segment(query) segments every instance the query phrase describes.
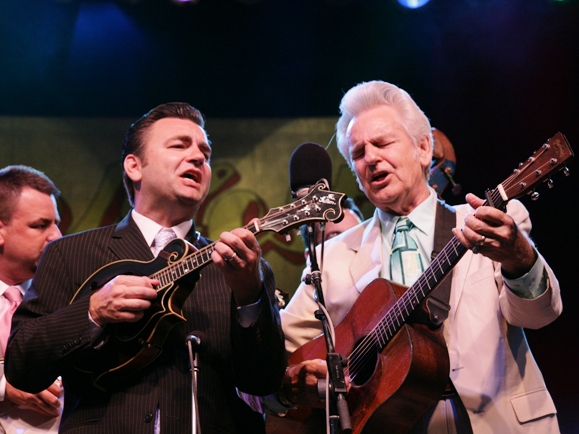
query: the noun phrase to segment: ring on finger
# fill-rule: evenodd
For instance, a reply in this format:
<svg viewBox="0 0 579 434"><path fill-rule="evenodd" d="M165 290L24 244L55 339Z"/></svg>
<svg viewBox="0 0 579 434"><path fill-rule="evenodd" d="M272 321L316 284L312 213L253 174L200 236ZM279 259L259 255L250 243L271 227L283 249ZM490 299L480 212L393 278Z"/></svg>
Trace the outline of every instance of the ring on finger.
<svg viewBox="0 0 579 434"><path fill-rule="evenodd" d="M234 254L229 258L225 258L224 256L224 260L227 262L229 262L233 260L237 255L237 254L235 251Z"/></svg>
<svg viewBox="0 0 579 434"><path fill-rule="evenodd" d="M478 254L482 245L484 245L486 238L485 236L481 236L481 237L480 241L475 244L472 249L473 254Z"/></svg>

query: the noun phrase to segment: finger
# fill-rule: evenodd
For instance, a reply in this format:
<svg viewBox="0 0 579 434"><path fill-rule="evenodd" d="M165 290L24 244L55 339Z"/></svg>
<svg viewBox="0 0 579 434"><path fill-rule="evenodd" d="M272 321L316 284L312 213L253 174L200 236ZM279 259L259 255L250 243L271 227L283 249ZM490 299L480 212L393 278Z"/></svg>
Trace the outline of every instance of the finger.
<svg viewBox="0 0 579 434"><path fill-rule="evenodd" d="M476 209L483 205L485 201L477 196L471 193L468 193L465 198L466 202L473 208Z"/></svg>
<svg viewBox="0 0 579 434"><path fill-rule="evenodd" d="M61 405L59 398L49 389L40 392L36 394L41 404L54 409L59 409Z"/></svg>
<svg viewBox="0 0 579 434"><path fill-rule="evenodd" d="M242 228L238 228L228 233L224 233L221 241L225 243L241 257L245 260L250 260L261 255L261 249L254 234L249 230Z"/></svg>
<svg viewBox="0 0 579 434"><path fill-rule="evenodd" d="M228 245L221 241L217 241L215 245L214 250L211 255L214 263L219 266L227 266L231 258L237 257L237 253Z"/></svg>
<svg viewBox="0 0 579 434"><path fill-rule="evenodd" d="M132 313L145 311L151 307L151 302L147 300L134 298L135 299L127 299L123 301L123 303L119 306L119 310L123 312L130 312Z"/></svg>
<svg viewBox="0 0 579 434"><path fill-rule="evenodd" d="M63 390L62 385L60 380L56 380L48 389L46 389L49 393L53 394L56 398L60 398L62 396Z"/></svg>
<svg viewBox="0 0 579 434"><path fill-rule="evenodd" d="M482 234L479 228L480 225L473 221L475 218L470 217L470 221L468 217L465 221L465 225L460 230L463 240L466 241L466 247L471 248L475 246L480 240ZM473 226L477 227L474 229L471 227Z"/></svg>
<svg viewBox="0 0 579 434"><path fill-rule="evenodd" d="M476 219L484 223L489 226L493 227L497 227L501 225L505 224L506 219L505 218L506 214L499 210L495 208L488 206L484 206L477 209L473 214Z"/></svg>
<svg viewBox="0 0 579 434"><path fill-rule="evenodd" d="M35 395L31 395L27 402L27 406L37 412L46 416L53 417L60 415L60 402L51 392L43 391Z"/></svg>

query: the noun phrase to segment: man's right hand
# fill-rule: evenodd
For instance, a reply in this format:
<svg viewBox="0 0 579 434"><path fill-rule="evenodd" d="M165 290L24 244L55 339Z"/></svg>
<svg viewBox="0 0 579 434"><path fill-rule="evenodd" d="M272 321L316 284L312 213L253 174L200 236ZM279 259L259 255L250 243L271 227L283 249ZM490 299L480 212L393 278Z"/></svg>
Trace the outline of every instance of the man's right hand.
<svg viewBox="0 0 579 434"><path fill-rule="evenodd" d="M141 319L144 313L151 305L151 301L157 297L156 287L161 283L157 280L144 276L117 276L91 295L89 309L89 313L93 321L103 328L108 323L135 322Z"/></svg>
<svg viewBox="0 0 579 434"><path fill-rule="evenodd" d="M324 402L320 397L318 390L318 381L322 379L326 380L327 370L326 360L316 359L303 362L299 364L289 366L285 374L283 382L283 390L286 397L291 403L302 406L320 408L324 408Z"/></svg>
<svg viewBox="0 0 579 434"><path fill-rule="evenodd" d="M5 392L5 398L17 405L25 407L45 416L52 417L56 417L60 415L61 409L61 403L59 399L62 395L63 391L60 380L56 380L49 388L36 394L31 394L15 388L11 384L7 382Z"/></svg>

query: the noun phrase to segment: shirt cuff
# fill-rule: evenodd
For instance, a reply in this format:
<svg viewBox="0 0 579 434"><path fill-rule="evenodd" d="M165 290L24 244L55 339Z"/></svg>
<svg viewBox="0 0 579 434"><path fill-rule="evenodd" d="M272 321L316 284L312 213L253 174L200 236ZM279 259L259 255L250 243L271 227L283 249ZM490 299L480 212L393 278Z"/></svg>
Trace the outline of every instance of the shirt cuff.
<svg viewBox="0 0 579 434"><path fill-rule="evenodd" d="M283 389L279 389L281 390L276 393L261 397L261 401L262 405L272 412L279 415L285 415L288 411L296 408L283 394Z"/></svg>
<svg viewBox="0 0 579 434"><path fill-rule="evenodd" d="M530 271L521 277L514 279L509 279L503 276L505 283L514 294L525 299L535 299L544 293L547 288L547 282L544 263L538 257Z"/></svg>
<svg viewBox="0 0 579 434"><path fill-rule="evenodd" d="M89 335L91 340L91 344L97 349L101 347L103 342L99 342L99 338L100 338L104 330L104 328L98 325L92 318L89 311L88 315L89 323Z"/></svg>
<svg viewBox="0 0 579 434"><path fill-rule="evenodd" d="M258 301L252 304L237 307L237 315L239 323L242 327L247 328L253 325L256 321L259 315L261 299L261 297Z"/></svg>
<svg viewBox="0 0 579 434"><path fill-rule="evenodd" d="M4 374L4 363L3 359L1 364L0 383L0 401L4 401L5 399L6 385L6 378Z"/></svg>

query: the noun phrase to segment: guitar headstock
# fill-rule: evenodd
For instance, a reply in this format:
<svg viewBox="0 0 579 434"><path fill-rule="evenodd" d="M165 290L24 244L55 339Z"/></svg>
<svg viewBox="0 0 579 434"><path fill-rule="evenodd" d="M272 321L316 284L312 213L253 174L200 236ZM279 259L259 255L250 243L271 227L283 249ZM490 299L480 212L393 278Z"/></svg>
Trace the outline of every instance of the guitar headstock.
<svg viewBox="0 0 579 434"><path fill-rule="evenodd" d="M562 170L568 175L568 170L565 164L573 158L574 154L565 136L559 132L551 138L529 157L527 161L520 164L510 177L497 187L498 197L496 198L504 203L511 199L520 197L526 194L531 194L538 197L534 190L541 182L548 182L549 186L553 186L550 178L553 173Z"/></svg>
<svg viewBox="0 0 579 434"><path fill-rule="evenodd" d="M271 209L259 222L259 229L265 231L274 231L279 233L283 233L287 232L291 229L308 223L321 222L337 222L343 218L343 209L342 204L346 197L346 195L342 193L330 191L326 183L321 181L309 188L308 193L303 197L287 205Z"/></svg>

